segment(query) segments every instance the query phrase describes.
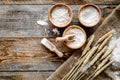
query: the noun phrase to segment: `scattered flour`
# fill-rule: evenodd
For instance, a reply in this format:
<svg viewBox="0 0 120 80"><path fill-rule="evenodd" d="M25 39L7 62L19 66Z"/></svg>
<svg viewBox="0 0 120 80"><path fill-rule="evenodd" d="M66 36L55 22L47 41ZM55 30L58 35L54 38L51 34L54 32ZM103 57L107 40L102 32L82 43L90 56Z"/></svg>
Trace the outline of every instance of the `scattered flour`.
<svg viewBox="0 0 120 80"><path fill-rule="evenodd" d="M112 46L112 44L116 42L116 46L112 53L111 58L109 58L115 62L111 65L115 66L119 66L117 65L120 64L120 37L116 35L118 34L116 33L115 32L108 45L108 46ZM120 72L118 71L114 71L113 73L115 80L120 80Z"/></svg>
<svg viewBox="0 0 120 80"><path fill-rule="evenodd" d="M80 46L84 41L85 40L85 36L83 32L79 29L75 28L71 28L73 29L69 29L66 33L66 35L72 33L74 33L75 34L74 39L74 41L70 42L66 42L68 46L70 46L72 48L76 48Z"/></svg>
<svg viewBox="0 0 120 80"><path fill-rule="evenodd" d="M54 24L58 25L63 26L67 23L70 17L69 18L69 13L68 9L64 6L60 7L56 7L52 12L51 17L52 15L52 20L54 23Z"/></svg>
<svg viewBox="0 0 120 80"><path fill-rule="evenodd" d="M96 8L95 8L91 6L87 6L87 7L82 9L80 13L80 16L79 17L81 22L89 26L91 26L95 24L96 24L97 20L98 22L99 17L99 13Z"/></svg>
<svg viewBox="0 0 120 80"><path fill-rule="evenodd" d="M86 72L90 66L89 63L87 64L80 69L82 73Z"/></svg>
<svg viewBox="0 0 120 80"><path fill-rule="evenodd" d="M120 80L120 72L116 72L118 71L114 72L113 74L115 78L115 80Z"/></svg>
<svg viewBox="0 0 120 80"><path fill-rule="evenodd" d="M115 48L112 53L111 59L115 62L120 63L120 38L117 39L117 41L115 37L112 37L112 38L109 45L112 45L110 44L116 41L117 43Z"/></svg>
<svg viewBox="0 0 120 80"><path fill-rule="evenodd" d="M54 35L60 35L60 31L56 28L53 28L52 31Z"/></svg>
<svg viewBox="0 0 120 80"><path fill-rule="evenodd" d="M47 25L49 24L45 21L39 20L36 22L40 25L45 26L43 25Z"/></svg>

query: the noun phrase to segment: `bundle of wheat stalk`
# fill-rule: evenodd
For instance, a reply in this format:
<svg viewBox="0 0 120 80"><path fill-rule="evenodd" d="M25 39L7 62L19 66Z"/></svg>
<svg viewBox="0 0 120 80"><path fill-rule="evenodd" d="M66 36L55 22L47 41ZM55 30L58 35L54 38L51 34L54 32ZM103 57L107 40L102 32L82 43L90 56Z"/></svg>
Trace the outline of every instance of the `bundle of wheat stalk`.
<svg viewBox="0 0 120 80"><path fill-rule="evenodd" d="M94 39L94 35L92 35L86 46L83 51L81 56L78 60L78 61L72 69L64 76L62 80L92 80L97 76L105 69L110 65L112 64L112 61L110 60L109 59L111 55L111 53L115 47L116 43L113 44L112 47L108 47L107 44L110 39L112 36L114 32L114 30L111 30L111 31L107 33L100 38L99 39L96 43L97 44L94 44L91 48L91 45Z"/></svg>

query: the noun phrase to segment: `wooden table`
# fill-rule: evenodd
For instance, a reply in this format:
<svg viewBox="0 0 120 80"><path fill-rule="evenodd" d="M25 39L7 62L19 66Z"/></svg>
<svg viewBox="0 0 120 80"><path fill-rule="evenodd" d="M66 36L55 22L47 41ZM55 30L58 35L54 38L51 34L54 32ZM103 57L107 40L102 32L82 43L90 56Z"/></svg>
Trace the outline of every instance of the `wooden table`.
<svg viewBox="0 0 120 80"><path fill-rule="evenodd" d="M31 0L1 0L0 3L0 52L0 80L44 80L49 76L74 52L74 50L71 50L66 47L61 43L56 43L54 39L58 36L62 36L60 35L54 35L52 31L52 29L55 27L50 24L49 23L47 16L48 11L52 4L54 4L60 2L68 4L73 10L74 14L74 18L71 24L75 24L83 27L86 31L89 37L98 27L106 17L109 13L111 13L114 8L120 3L120 0L90 0L88 1L97 4L101 8L103 15L102 21L98 25L93 28L85 28L78 22L77 17L77 11L81 5L85 3L89 0L51 0L46 1L42 0L35 0L37 1ZM53 53L48 50L43 46L39 43L43 37L46 37L55 44L60 51L64 52L65 55L64 58L60 59ZM41 20L47 23L46 25L41 25L37 24L37 20ZM59 29L61 35L64 29Z"/></svg>

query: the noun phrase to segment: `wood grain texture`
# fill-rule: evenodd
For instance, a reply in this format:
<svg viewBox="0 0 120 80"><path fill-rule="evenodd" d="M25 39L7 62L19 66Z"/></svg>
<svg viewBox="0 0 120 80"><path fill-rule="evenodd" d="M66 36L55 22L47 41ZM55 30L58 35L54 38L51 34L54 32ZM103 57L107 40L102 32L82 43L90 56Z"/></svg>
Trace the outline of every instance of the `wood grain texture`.
<svg viewBox="0 0 120 80"><path fill-rule="evenodd" d="M39 58L35 58L23 57L22 58L20 57L15 58L15 57L10 58L12 57L7 57L6 59L0 62L0 72L20 72L18 71L23 72L33 72L37 71L41 72L50 71L54 71L59 67L62 62L60 64L60 60L59 62L55 61L51 61L53 60L51 58L47 59Z"/></svg>
<svg viewBox="0 0 120 80"><path fill-rule="evenodd" d="M62 44L60 43L56 43L54 40L56 36L62 36L60 35L55 35L52 33L52 29L54 28L49 22L47 18L48 9L53 5L0 5L0 50L0 77L1 75L0 79L4 79L3 80L10 78L12 80L13 78L12 74L13 75L16 74L19 78L19 74L23 74L22 77L23 80L27 80L27 78L33 80L34 80L32 75L36 75L36 76L35 80L39 79L40 77L40 80L44 80L62 64L74 51L69 49ZM64 58L60 59L53 53L49 51L43 46L40 43L40 42L43 37L47 37L51 42L55 44L60 51L64 52L65 56ZM86 28L84 27L79 23L76 14L77 16L77 11L81 5L70 5L70 6L73 10L74 14L74 18L71 24L75 24L83 27L86 31L89 37L98 27L101 23L96 26L93 28ZM108 14L112 12L112 10L117 6L115 5L99 5L102 10L103 15L102 22L108 15ZM39 25L37 24L37 20L41 20L46 22L48 24L46 25ZM64 29L60 30L61 35ZM38 76L37 77L37 72L39 72ZM44 75L44 72L48 72L49 73L45 73ZM4 74L7 72L8 72L8 74ZM78 57L74 58L77 59L77 58ZM43 75L42 74L43 71Z"/></svg>
<svg viewBox="0 0 120 80"><path fill-rule="evenodd" d="M0 3L1 4L51 4L60 3L73 4L83 4L91 2L91 3L98 4L119 4L120 2L120 0L1 0Z"/></svg>
<svg viewBox="0 0 120 80"><path fill-rule="evenodd" d="M46 78L53 72L41 72L37 71L39 72L0 72L0 80L46 80Z"/></svg>
<svg viewBox="0 0 120 80"><path fill-rule="evenodd" d="M107 17L96 31L94 34L95 34L95 39L93 43L94 45L96 41L103 35L109 31L113 29L117 30L116 31L116 32L115 36L120 37L120 5L118 5L116 9L114 9L112 13ZM67 60L67 61L63 63L64 64L60 66L48 79L49 80L61 80L66 73L72 68L77 61L78 57L78 55L81 56L79 54L81 53L77 51ZM99 77L94 80L108 80L109 78L108 77L104 75L100 75ZM71 63L72 61L72 65Z"/></svg>

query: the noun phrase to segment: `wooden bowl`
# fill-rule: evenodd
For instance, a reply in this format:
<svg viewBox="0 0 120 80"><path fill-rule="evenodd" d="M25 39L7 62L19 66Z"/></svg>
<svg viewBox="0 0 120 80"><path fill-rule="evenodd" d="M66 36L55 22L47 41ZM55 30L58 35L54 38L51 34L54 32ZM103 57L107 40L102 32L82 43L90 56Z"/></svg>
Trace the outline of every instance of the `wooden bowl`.
<svg viewBox="0 0 120 80"><path fill-rule="evenodd" d="M72 26L67 27L63 33L62 37L63 36L65 36L67 31L72 28L76 28L79 29L84 33L85 39L80 45L79 47L74 48L66 44L68 43L64 42L64 43L68 48L73 49L78 49L82 47L85 43L87 38L86 33L84 30L84 28L83 30L80 26L74 25L70 25Z"/></svg>
<svg viewBox="0 0 120 80"><path fill-rule="evenodd" d="M49 10L48 14L48 18L52 25L53 25L58 28L63 28L69 25L71 22L73 18L73 13L71 8L67 5L62 3L60 3L53 5ZM70 17L68 21L65 25L56 25L52 20L51 14L53 10L57 7L62 7L60 6L64 6L68 9L69 13L70 16L68 17Z"/></svg>
<svg viewBox="0 0 120 80"><path fill-rule="evenodd" d="M80 7L78 11L78 19L81 24L86 27L93 27L99 23L102 17L102 13L100 8L96 5L91 3L87 3L89 4L86 4ZM85 8L89 6L93 6L92 7L96 8L96 10L97 10L99 14L99 18L98 18L97 22L92 25L88 25L84 23L80 20L80 15L81 9L82 11L84 7Z"/></svg>

